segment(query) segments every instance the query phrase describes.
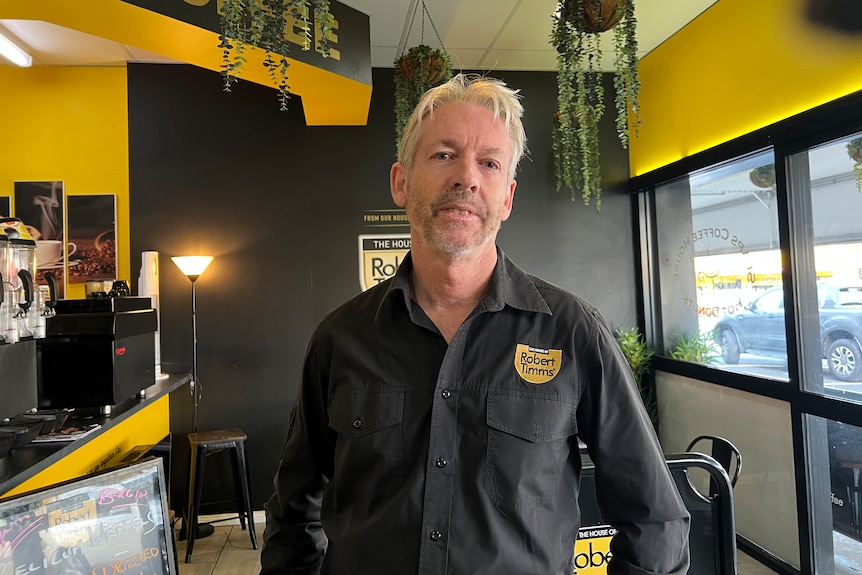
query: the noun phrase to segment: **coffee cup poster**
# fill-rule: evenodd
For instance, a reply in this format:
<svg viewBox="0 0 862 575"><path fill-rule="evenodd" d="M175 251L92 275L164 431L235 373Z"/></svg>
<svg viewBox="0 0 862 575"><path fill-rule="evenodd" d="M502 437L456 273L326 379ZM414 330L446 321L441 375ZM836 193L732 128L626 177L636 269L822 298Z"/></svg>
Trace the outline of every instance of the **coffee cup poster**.
<svg viewBox="0 0 862 575"><path fill-rule="evenodd" d="M42 285L46 284L44 273L50 271L56 275L58 286L58 297L65 298L65 284L70 283L83 283L88 279L112 279L116 278L115 221L115 198L113 194L78 196L65 196L63 181L14 182L14 216L21 219L36 242L36 283Z"/></svg>

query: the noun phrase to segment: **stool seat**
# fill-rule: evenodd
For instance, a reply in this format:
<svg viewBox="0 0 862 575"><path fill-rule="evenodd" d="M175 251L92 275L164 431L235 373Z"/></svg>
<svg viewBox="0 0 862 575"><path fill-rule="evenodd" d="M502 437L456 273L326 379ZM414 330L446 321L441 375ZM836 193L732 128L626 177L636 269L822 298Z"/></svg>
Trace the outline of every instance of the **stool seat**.
<svg viewBox="0 0 862 575"><path fill-rule="evenodd" d="M208 455L225 450L232 450L233 477L237 510L241 527L245 531L247 519L250 538L253 548L259 549L253 519L253 510L250 499L248 468L245 447L247 436L241 429L227 429L189 433L189 461L187 483L189 491L180 539L187 539L187 545L185 562L190 563L195 540L198 530L198 519L203 489L205 464Z"/></svg>
<svg viewBox="0 0 862 575"><path fill-rule="evenodd" d="M246 441L247 436L241 429L225 429L223 430L218 430L202 432L196 432L188 434L190 444L206 445L209 449L230 448L235 446L236 442Z"/></svg>

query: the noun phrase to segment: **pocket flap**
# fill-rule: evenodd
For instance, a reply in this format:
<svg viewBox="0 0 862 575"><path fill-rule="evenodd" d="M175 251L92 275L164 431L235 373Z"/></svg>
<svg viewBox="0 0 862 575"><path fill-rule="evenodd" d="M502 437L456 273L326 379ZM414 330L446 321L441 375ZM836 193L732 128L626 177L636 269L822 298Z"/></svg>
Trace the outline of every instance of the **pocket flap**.
<svg viewBox="0 0 862 575"><path fill-rule="evenodd" d="M340 395L332 398L329 408L329 427L342 434L354 437L360 437L401 423L403 414L404 393L400 391L361 393Z"/></svg>
<svg viewBox="0 0 862 575"><path fill-rule="evenodd" d="M505 394L489 394L487 402L487 426L532 442L541 442L563 438L577 433L576 406L558 398Z"/></svg>

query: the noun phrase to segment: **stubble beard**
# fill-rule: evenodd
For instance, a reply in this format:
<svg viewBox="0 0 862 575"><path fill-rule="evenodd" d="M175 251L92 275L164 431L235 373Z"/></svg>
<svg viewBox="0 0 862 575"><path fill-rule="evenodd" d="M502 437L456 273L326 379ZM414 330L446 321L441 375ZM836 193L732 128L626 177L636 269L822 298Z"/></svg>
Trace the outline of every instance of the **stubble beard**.
<svg viewBox="0 0 862 575"><path fill-rule="evenodd" d="M494 239L501 223L501 216L490 212L487 207L474 203L471 193L463 190L449 190L429 203L416 206L415 202L408 202L407 209L408 219L413 227L429 245L452 257L464 256L472 253L487 242ZM444 223L437 217L446 203L455 203L470 206L470 210L478 217L481 223L479 230L466 237L459 235L459 232L468 226L454 222Z"/></svg>

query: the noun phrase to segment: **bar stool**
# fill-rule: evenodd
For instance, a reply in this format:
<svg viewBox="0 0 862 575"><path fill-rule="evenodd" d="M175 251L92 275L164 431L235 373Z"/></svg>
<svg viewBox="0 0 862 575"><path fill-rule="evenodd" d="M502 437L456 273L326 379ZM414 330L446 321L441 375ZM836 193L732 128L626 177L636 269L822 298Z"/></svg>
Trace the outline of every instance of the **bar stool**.
<svg viewBox="0 0 862 575"><path fill-rule="evenodd" d="M195 432L188 435L190 450L187 483L189 489L182 529L180 535L180 540L187 538L187 545L185 562L190 563L194 544L198 529L198 520L204 481L205 463L208 455L228 449L232 450L232 456L235 496L240 524L245 531L247 518L250 538L253 548L259 549L253 519L253 511L250 499L248 469L245 448L246 433L239 429L225 429L205 432Z"/></svg>

